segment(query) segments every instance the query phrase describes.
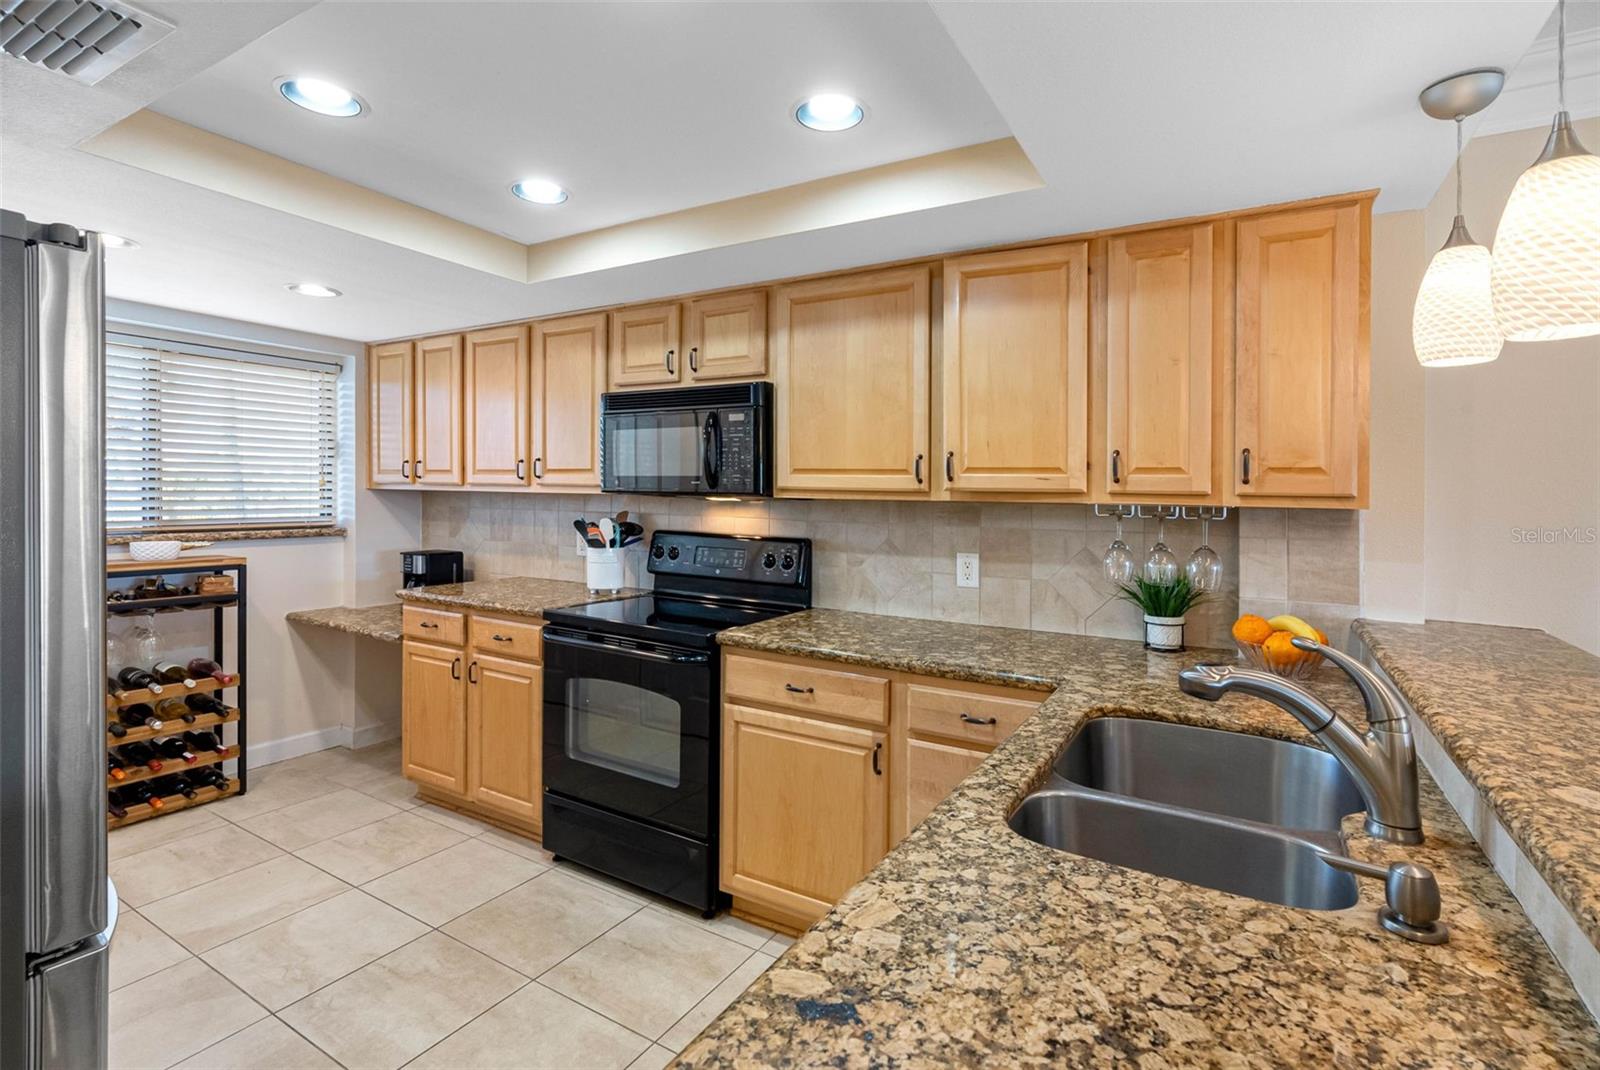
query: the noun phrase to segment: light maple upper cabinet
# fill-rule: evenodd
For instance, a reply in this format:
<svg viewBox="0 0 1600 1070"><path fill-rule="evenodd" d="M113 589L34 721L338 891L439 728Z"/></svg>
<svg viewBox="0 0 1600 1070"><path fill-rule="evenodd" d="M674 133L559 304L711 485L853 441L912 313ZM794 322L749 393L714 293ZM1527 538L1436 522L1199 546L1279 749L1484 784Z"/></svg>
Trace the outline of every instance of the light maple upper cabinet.
<svg viewBox="0 0 1600 1070"><path fill-rule="evenodd" d="M612 388L645 385L669 385L679 382L683 371L680 342L681 310L677 302L625 308L610 313L610 384Z"/></svg>
<svg viewBox="0 0 1600 1070"><path fill-rule="evenodd" d="M606 313L595 313L534 322L531 335L531 453L531 473L536 487L599 488L600 482L599 441L599 403L606 386Z"/></svg>
<svg viewBox="0 0 1600 1070"><path fill-rule="evenodd" d="M465 337L464 378L464 400L465 482L475 485L526 485L529 477L528 451L529 435L529 362L527 325L521 324L469 332Z"/></svg>
<svg viewBox="0 0 1600 1070"><path fill-rule="evenodd" d="M413 344L408 340L369 347L367 372L369 392L368 418L369 482L374 485L411 484L414 434Z"/></svg>
<svg viewBox="0 0 1600 1070"><path fill-rule="evenodd" d="M463 477L463 346L461 334L450 334L420 340L415 343L415 455L413 469L416 483L461 484Z"/></svg>
<svg viewBox="0 0 1600 1070"><path fill-rule="evenodd" d="M926 492L929 486L929 269L926 265L797 283L778 288L773 294L770 348L775 394L775 482L779 492Z"/></svg>
<svg viewBox="0 0 1600 1070"><path fill-rule="evenodd" d="M1067 244L945 260L942 367L943 433L940 473L949 491L1079 493L1088 490L1088 429L1089 399L1087 242Z"/></svg>
<svg viewBox="0 0 1600 1070"><path fill-rule="evenodd" d="M711 296L687 302L686 339L688 377L695 381L735 378L759 378L767 372L767 292L763 289Z"/></svg>
<svg viewBox="0 0 1600 1070"><path fill-rule="evenodd" d="M1237 295L1234 490L1240 499L1287 496L1365 498L1368 370L1368 235L1370 200L1356 203L1285 211L1240 220L1237 226Z"/></svg>
<svg viewBox="0 0 1600 1070"><path fill-rule="evenodd" d="M1114 237L1107 242L1107 306L1105 332L1107 353L1105 466L1100 490L1111 495L1206 495L1212 491L1213 443L1213 378L1221 358L1215 332L1214 226L1204 224Z"/></svg>

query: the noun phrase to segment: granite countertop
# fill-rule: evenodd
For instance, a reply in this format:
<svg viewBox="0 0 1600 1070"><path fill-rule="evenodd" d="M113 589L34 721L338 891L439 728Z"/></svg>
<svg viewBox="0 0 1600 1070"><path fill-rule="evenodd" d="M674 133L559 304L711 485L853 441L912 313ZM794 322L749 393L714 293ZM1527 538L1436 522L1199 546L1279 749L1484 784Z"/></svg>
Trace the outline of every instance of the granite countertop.
<svg viewBox="0 0 1600 1070"><path fill-rule="evenodd" d="M399 642L402 637L402 603L395 602L359 608L339 607L293 611L285 615L290 622L328 628L390 642Z"/></svg>
<svg viewBox="0 0 1600 1070"><path fill-rule="evenodd" d="M1537 630L1446 622L1403 624L1362 619L1353 626L1462 773L1496 812L1505 828L1595 946L1600 948L1600 658Z"/></svg>
<svg viewBox="0 0 1600 1070"><path fill-rule="evenodd" d="M485 610L535 617L550 609L649 593L639 589L627 588L617 592L591 593L583 582L527 577L514 577L404 589L395 593L402 601L473 610Z"/></svg>
<svg viewBox="0 0 1600 1070"><path fill-rule="evenodd" d="M813 609L722 634L724 645L974 681L1054 689L1036 713L681 1054L679 1066L1269 1066L1600 1067L1600 1032L1531 924L1426 773L1421 783L1426 844L1406 849L1368 839L1356 814L1344 824L1351 855L1378 863L1410 858L1432 867L1440 882L1451 942L1430 948L1393 938L1374 923L1382 888L1362 880L1359 906L1329 913L1289 909L1134 871L1037 845L1013 833L1005 821L1085 719L1112 714L1152 718L1307 741L1301 726L1273 706L1240 695L1207 704L1177 692L1176 671L1219 651L1159 655L1130 642ZM1330 704L1360 719L1359 697L1337 672L1325 666L1310 683Z"/></svg>

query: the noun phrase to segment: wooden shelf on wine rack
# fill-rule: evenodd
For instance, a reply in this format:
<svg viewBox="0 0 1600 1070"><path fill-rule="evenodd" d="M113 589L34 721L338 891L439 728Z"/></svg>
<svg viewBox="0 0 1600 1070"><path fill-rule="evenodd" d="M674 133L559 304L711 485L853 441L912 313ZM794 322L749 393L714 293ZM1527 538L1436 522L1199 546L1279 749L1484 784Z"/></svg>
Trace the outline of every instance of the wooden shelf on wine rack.
<svg viewBox="0 0 1600 1070"><path fill-rule="evenodd" d="M108 748L139 741L236 722L240 719L242 710L231 708L225 716L211 713L197 714L195 722L177 721L173 728L164 723L162 729L153 729L146 726L128 726L125 736L117 737L107 731L107 744Z"/></svg>
<svg viewBox="0 0 1600 1070"><path fill-rule="evenodd" d="M237 794L239 790L239 781L233 777L226 788L205 787L198 789L194 800L181 795L162 796L164 804L158 811L147 804L139 804L128 808L126 816L120 818L107 814L108 829L113 829L172 812Z"/></svg>
<svg viewBox="0 0 1600 1070"><path fill-rule="evenodd" d="M180 684L163 684L161 694L155 694L150 689L121 690L107 694L106 703L109 711L139 703L154 704L166 698L183 698L190 695L206 694L237 686L242 677L236 673L232 682L224 684L212 678L196 680L193 689Z"/></svg>
<svg viewBox="0 0 1600 1070"><path fill-rule="evenodd" d="M199 768L238 757L238 746L229 746L218 752L202 752L196 755L195 763L185 763L178 759L163 759L164 765L160 771L155 771L143 766L136 768L127 768L123 780L116 780L108 772L106 788L113 789L129 784Z"/></svg>

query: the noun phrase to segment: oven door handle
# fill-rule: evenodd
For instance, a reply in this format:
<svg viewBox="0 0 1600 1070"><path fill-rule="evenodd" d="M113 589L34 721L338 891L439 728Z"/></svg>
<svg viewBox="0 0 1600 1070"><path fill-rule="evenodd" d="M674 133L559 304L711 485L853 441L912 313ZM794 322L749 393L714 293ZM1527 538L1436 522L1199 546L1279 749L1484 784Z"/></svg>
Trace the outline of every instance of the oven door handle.
<svg viewBox="0 0 1600 1070"><path fill-rule="evenodd" d="M626 656L677 664L704 664L710 660L709 654L702 653L676 652L617 646L612 644L583 638L568 633L554 632L547 627L543 637L546 646L552 643L568 646Z"/></svg>

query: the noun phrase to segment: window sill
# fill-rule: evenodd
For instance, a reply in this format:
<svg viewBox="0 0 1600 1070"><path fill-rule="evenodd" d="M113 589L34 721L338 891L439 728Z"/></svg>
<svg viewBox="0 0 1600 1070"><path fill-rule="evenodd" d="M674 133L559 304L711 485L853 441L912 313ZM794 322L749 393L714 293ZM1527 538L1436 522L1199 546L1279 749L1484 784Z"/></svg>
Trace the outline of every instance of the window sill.
<svg viewBox="0 0 1600 1070"><path fill-rule="evenodd" d="M209 530L182 532L157 531L138 533L122 532L106 536L106 545L125 545L133 541L152 540L172 540L188 542L212 542L297 539L344 537L348 530L340 525L308 528L276 528Z"/></svg>

